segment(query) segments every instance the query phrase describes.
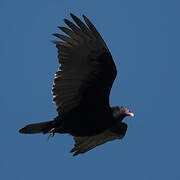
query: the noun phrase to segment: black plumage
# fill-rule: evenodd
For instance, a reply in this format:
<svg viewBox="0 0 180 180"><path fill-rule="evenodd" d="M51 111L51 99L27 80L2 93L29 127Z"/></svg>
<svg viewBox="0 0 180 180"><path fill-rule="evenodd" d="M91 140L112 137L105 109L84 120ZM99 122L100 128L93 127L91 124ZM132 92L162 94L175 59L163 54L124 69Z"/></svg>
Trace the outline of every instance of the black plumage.
<svg viewBox="0 0 180 180"><path fill-rule="evenodd" d="M19 131L21 133L25 133L29 134L34 133L50 133L50 137L56 133L67 133L73 135L75 140L75 146L72 150L75 154L84 153L98 145L102 144L108 141L116 139L121 139L125 134L128 126L122 121L125 116L133 116L133 113L129 110L123 107L110 107L109 103L109 99L111 88L117 74L116 66L112 58L111 54L104 41L92 23L88 19L87 17L83 15L86 25L78 18L74 15L70 14L76 25L65 18L64 21L69 28L63 27L58 27L67 35L56 34L52 34L64 41L53 41L58 50L58 56L60 67L56 73L52 90L53 98L57 108L58 116L51 121L28 125Z"/></svg>

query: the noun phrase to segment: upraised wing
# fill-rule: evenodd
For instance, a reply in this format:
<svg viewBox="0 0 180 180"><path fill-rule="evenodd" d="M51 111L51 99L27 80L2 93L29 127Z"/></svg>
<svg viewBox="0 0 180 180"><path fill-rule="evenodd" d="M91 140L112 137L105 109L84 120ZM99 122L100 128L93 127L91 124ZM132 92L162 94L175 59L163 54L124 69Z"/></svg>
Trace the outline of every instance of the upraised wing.
<svg viewBox="0 0 180 180"><path fill-rule="evenodd" d="M66 113L81 104L92 106L98 106L102 107L109 106L109 96L112 85L117 73L115 65L111 55L105 43L93 24L89 21L87 17L83 15L86 25L78 18L72 14L70 14L73 19L77 25L73 24L70 20L64 19L64 22L68 25L70 29L63 27L58 27L67 35L55 34L53 35L63 40L63 42L57 41L52 41L55 43L58 50L58 54L59 62L61 65L55 75L54 84L52 90L53 95L53 99L57 107L57 111L60 113Z"/></svg>

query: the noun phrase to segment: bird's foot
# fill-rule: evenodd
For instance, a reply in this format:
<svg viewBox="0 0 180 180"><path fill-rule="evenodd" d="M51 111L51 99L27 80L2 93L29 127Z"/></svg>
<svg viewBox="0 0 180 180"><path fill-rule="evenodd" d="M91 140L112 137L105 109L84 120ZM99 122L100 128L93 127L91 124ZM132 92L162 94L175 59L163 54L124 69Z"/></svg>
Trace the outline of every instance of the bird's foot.
<svg viewBox="0 0 180 180"><path fill-rule="evenodd" d="M53 128L48 132L50 133L47 138L47 141L52 137L55 135L55 128Z"/></svg>

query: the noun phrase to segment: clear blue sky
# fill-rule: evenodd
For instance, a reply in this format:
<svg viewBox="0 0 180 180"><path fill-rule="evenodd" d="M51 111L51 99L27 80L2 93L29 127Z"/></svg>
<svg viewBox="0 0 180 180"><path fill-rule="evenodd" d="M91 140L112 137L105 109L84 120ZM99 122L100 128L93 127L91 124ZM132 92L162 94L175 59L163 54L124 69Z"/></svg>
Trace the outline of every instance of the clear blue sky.
<svg viewBox="0 0 180 180"><path fill-rule="evenodd" d="M82 0L33 0L29 1L25 0L0 0L0 79L1 85L0 92L0 118L1 122L0 131L0 180L24 180L41 179L46 180L55 179L68 180L72 179L85 180L100 179L107 180L111 179L136 180L180 180L180 117L180 71L180 0L116 0L112 1ZM68 135L57 135L47 143L44 135L19 135L18 129L29 123L51 120L56 114L55 106L52 102L51 87L53 82L54 74L58 67L57 52L55 46L50 42L53 38L50 34L58 32L57 25L64 25L63 18L69 18L70 11L79 16L84 13L95 25L105 40L112 54L118 70L118 75L113 87L111 95L111 105L123 105L130 108L135 114L135 118L126 118L129 127L125 138L121 141L116 141L100 146L85 154L73 158L69 151L73 145L72 137Z"/></svg>

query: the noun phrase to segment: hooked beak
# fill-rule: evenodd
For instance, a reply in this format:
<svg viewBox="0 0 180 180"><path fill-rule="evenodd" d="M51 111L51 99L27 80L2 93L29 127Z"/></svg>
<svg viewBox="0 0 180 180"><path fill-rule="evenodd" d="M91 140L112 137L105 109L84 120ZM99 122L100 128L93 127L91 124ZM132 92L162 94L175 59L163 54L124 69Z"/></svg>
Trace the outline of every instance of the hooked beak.
<svg viewBox="0 0 180 180"><path fill-rule="evenodd" d="M129 110L125 112L127 116L129 116L134 117L134 113L133 113Z"/></svg>
<svg viewBox="0 0 180 180"><path fill-rule="evenodd" d="M134 113L133 113L128 109L124 107L121 107L121 111L123 112L124 116L129 116L134 117Z"/></svg>
<svg viewBox="0 0 180 180"><path fill-rule="evenodd" d="M131 112L127 114L130 115L128 116L134 117L134 113Z"/></svg>

